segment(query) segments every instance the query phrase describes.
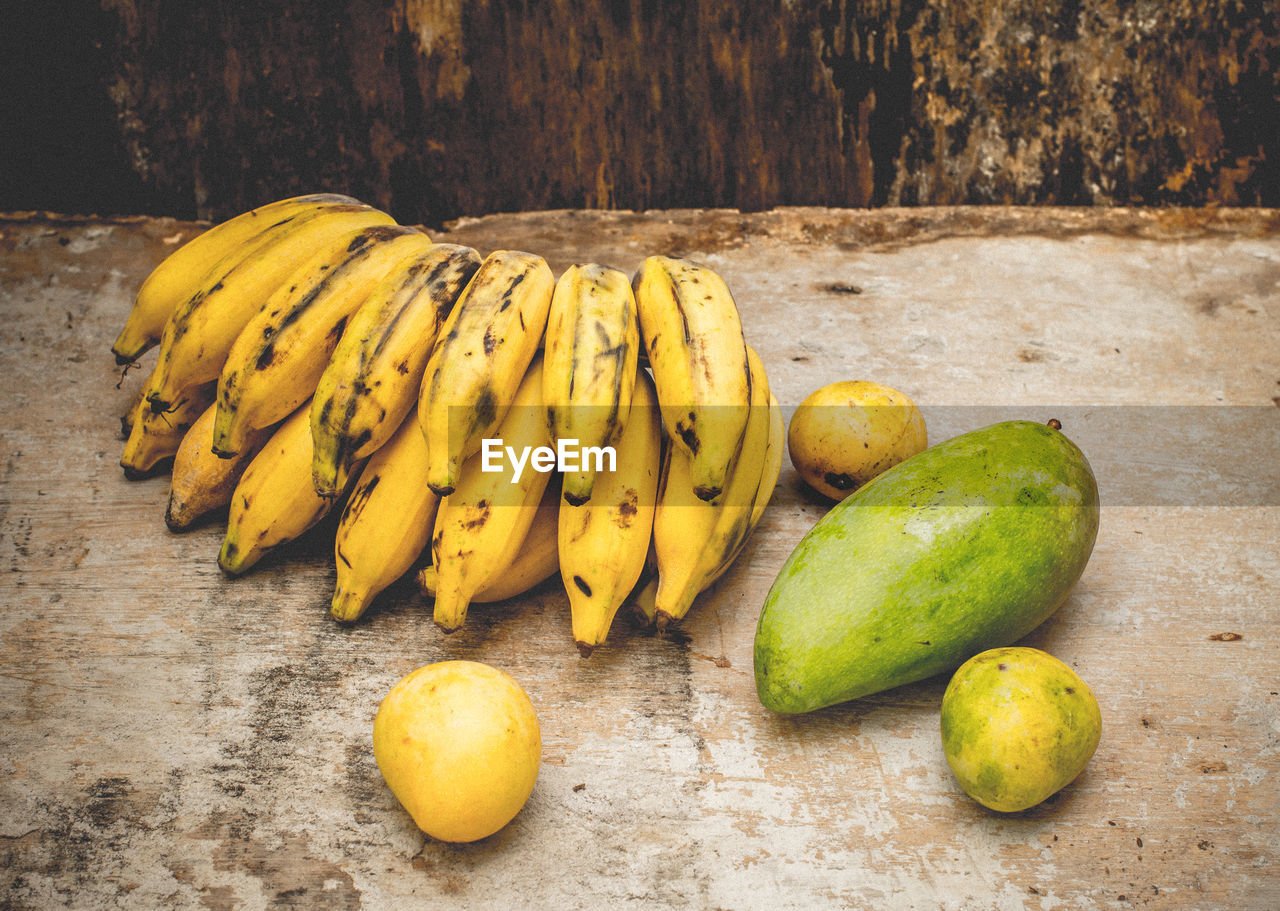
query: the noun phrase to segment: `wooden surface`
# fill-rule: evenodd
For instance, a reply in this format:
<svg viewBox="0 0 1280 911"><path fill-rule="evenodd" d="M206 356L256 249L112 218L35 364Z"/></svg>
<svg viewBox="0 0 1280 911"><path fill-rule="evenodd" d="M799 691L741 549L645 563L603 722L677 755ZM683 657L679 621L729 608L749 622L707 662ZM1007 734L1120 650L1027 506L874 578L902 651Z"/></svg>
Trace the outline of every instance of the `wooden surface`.
<svg viewBox="0 0 1280 911"><path fill-rule="evenodd" d="M0 208L49 207L81 212L162 214L221 219L275 198L321 186L352 192L403 219L438 224L459 215L566 207L640 209L716 205L755 210L781 205L1119 204L1280 205L1280 0L1214 0L1134 3L1130 0L873 0L794 3L652 0L430 0L274 0L265 4L186 4L131 0L94 4L47 1L29 15L10 15L0 33L0 113L10 143L0 143Z"/></svg>
<svg viewBox="0 0 1280 911"><path fill-rule="evenodd" d="M129 483L120 476L118 418L142 379L135 371L119 382L108 349L141 278L195 226L166 220L105 220L16 215L0 218L0 356L6 388L0 406L0 720L0 906L7 908L514 908L1280 908L1280 493L1275 454L1280 445L1280 215L1273 211L932 210L865 212L796 209L742 216L735 212L546 213L457 222L447 240L540 251L556 269L591 258L630 270L649 252L698 256L726 275L784 407L831 379L861 377L896 385L921 403L935 442L998 414L1062 422L1095 464L1104 502L1098 547L1066 606L1025 641L1068 661L1095 688L1105 721L1101 744L1085 774L1056 798L1021 815L986 812L957 789L941 753L937 709L946 679L934 679L800 718L771 716L755 699L750 650L758 608L781 562L824 509L785 464L774 502L739 563L665 639L617 623L608 645L582 661L571 643L565 597L553 584L510 603L475 608L464 632L443 638L411 585L396 586L362 622L347 628L328 619L331 529L324 528L236 582L217 571L218 526L173 536L164 527L165 479ZM371 720L382 695L406 671L450 656L483 660L511 672L529 691L543 724L544 762L531 802L505 831L468 847L425 840L382 783L370 751Z"/></svg>

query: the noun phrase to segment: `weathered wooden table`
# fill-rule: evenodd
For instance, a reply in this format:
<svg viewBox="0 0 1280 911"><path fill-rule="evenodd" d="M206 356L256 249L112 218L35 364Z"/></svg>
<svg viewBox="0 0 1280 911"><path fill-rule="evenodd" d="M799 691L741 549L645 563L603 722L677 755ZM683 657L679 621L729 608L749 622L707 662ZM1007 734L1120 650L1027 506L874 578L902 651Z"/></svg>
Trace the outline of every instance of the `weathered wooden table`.
<svg viewBox="0 0 1280 911"><path fill-rule="evenodd" d="M1085 774L1056 798L1022 815L988 813L958 790L941 753L937 711L945 679L930 680L805 717L773 717L755 699L750 646L761 601L784 557L825 509L785 464L774 502L740 561L675 632L660 638L619 621L608 645L582 661L571 643L565 596L551 583L514 602L475 608L464 632L444 638L411 584L397 585L360 624L344 628L326 616L333 574L327 525L240 581L218 573L219 526L173 536L162 523L167 481L126 482L119 471L118 417L141 381L137 371L121 380L107 350L147 270L200 226L166 220L0 217L0 362L3 366L0 513L0 718L0 904L7 908L185 907L928 908L1280 908L1280 433L1280 212L928 210L525 214L462 221L440 236L480 248L515 247L543 253L555 269L588 259L631 269L649 252L702 258L726 275L784 406L834 378L870 378L901 388L922 404L934 442L1004 415L1061 421L1094 462L1104 499L1100 536L1088 570L1065 606L1026 641L1071 663L1096 690L1105 722L1101 745ZM456 847L424 839L382 783L370 749L371 720L382 695L406 671L452 656L483 660L513 673L541 713L545 759L532 800L508 828L481 843Z"/></svg>

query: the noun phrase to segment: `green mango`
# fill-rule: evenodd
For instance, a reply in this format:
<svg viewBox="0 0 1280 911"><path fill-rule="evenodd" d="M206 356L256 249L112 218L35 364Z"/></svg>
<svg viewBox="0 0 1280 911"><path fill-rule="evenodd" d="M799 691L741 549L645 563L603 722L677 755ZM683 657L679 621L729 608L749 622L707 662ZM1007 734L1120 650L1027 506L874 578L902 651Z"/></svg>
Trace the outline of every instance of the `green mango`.
<svg viewBox="0 0 1280 911"><path fill-rule="evenodd" d="M754 661L757 690L763 706L781 713L807 712L950 671L978 652L1013 643L1053 614L1082 574L1096 539L1099 515L1097 483L1085 456L1058 428L1027 421L1007 421L969 432L932 447L894 466L836 505L807 534L783 566L765 600L755 635Z"/></svg>

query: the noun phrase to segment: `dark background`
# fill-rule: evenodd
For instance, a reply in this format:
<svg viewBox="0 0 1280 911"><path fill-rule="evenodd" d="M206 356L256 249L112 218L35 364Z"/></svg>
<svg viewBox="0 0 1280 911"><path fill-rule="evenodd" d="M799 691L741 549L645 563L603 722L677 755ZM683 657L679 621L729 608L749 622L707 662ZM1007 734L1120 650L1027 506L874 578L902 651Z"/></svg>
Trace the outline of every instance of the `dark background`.
<svg viewBox="0 0 1280 911"><path fill-rule="evenodd" d="M347 191L407 222L433 225L463 215L530 209L924 205L931 204L1280 206L1280 2L1068 0L996 0L781 3L551 0L382 0L177 3L154 0L8 2L0 24L0 209L224 218L271 199L319 189Z"/></svg>

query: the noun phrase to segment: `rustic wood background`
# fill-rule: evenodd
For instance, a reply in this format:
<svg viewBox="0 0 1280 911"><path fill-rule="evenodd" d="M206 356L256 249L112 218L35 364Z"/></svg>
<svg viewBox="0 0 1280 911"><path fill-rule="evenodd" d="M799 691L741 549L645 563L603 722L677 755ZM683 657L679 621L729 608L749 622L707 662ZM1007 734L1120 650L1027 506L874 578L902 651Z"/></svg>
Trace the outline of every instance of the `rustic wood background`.
<svg viewBox="0 0 1280 911"><path fill-rule="evenodd" d="M1008 0L765 3L665 0L388 0L161 3L156 0L50 0L7 13L1 31L0 208L221 218L295 191L341 188L381 206L403 221L436 225L459 215L554 208L736 207L748 211L779 205L873 206L958 203L1280 205L1280 3L1275 0Z"/></svg>

